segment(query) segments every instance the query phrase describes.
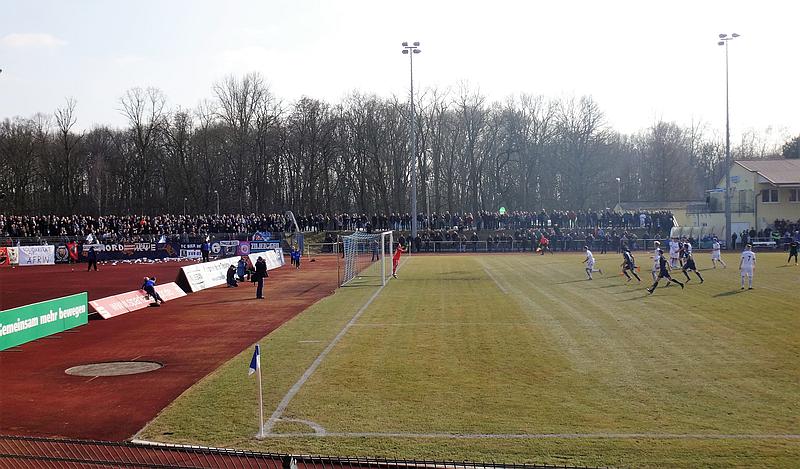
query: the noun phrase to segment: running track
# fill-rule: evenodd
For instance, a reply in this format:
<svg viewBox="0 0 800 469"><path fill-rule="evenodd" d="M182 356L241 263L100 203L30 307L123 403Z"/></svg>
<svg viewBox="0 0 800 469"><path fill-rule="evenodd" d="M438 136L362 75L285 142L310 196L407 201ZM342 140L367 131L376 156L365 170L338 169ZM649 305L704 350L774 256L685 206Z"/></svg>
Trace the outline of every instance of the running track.
<svg viewBox="0 0 800 469"><path fill-rule="evenodd" d="M87 325L0 352L0 434L122 441L131 437L185 390L225 362L318 300L332 293L337 285L336 258L328 257L305 263L299 272L288 265L272 271L265 285L266 300L256 300L254 286L243 282L239 288L216 287L165 303L161 308L149 308L106 320L90 320ZM0 268L0 310L88 290L90 300L137 289L144 275L156 275L161 283L175 280L181 263L100 265L100 272L85 272L85 265L64 265L33 267ZM66 375L63 370L81 364L135 359L157 361L165 366L158 371L136 375L90 378Z"/></svg>

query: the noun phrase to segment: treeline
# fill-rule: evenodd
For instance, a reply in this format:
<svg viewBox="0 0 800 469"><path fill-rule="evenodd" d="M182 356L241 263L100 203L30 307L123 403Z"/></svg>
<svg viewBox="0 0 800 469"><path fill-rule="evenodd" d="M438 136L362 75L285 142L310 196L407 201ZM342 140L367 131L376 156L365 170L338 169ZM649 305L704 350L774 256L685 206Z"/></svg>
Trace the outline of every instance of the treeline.
<svg viewBox="0 0 800 469"><path fill-rule="evenodd" d="M129 120L126 128L114 129L102 126L85 131L76 131L77 103L70 99L52 114L4 120L0 125L0 191L2 212L21 214L125 214L194 213L223 213L271 213L291 209L299 213L409 213L411 178L408 102L355 93L336 105L306 97L286 106L272 94L261 75L254 73L239 77L229 77L213 86L213 97L194 109L169 108L163 92L154 88L128 90L119 100L119 110ZM708 133L703 125L684 127L661 121L632 136L615 132L593 98L555 99L524 95L493 103L476 91L465 86L453 91L428 90L415 100L418 174L418 210L424 213L429 197L431 212L496 210L581 209L610 207L621 200L685 200L699 197L723 175L724 139ZM734 158L754 158L778 155L782 149L767 147L751 134L735 147ZM784 145L783 152L793 152L797 139Z"/></svg>

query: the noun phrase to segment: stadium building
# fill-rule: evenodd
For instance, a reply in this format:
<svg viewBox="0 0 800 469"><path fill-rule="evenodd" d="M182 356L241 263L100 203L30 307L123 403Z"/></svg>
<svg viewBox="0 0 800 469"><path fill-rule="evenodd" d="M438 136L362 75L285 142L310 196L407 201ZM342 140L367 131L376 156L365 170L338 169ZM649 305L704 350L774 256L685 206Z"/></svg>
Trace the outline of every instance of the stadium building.
<svg viewBox="0 0 800 469"><path fill-rule="evenodd" d="M800 159L772 159L768 160L736 160L731 169L731 196L732 231L738 233L744 230L754 229L758 231L768 228L774 228L775 220L788 220L795 223L800 217ZM725 221L725 204L724 199L725 179L723 176L714 190L709 191L705 204L688 206L689 219L694 218L694 225L719 234L724 233Z"/></svg>

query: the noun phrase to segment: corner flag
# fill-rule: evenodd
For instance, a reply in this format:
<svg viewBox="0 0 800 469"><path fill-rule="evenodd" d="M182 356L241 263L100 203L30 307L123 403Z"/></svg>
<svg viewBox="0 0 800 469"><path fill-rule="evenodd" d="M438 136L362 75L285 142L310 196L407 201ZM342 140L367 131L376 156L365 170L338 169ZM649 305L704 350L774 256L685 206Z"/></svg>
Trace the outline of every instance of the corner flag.
<svg viewBox="0 0 800 469"><path fill-rule="evenodd" d="M261 439L264 435L263 410L263 396L261 374L260 351L260 347L257 343L249 366L248 376L249 376L257 372L259 406L259 430L256 436Z"/></svg>
<svg viewBox="0 0 800 469"><path fill-rule="evenodd" d="M257 343L250 363L249 368L248 376L252 375L255 372L260 369L260 347Z"/></svg>

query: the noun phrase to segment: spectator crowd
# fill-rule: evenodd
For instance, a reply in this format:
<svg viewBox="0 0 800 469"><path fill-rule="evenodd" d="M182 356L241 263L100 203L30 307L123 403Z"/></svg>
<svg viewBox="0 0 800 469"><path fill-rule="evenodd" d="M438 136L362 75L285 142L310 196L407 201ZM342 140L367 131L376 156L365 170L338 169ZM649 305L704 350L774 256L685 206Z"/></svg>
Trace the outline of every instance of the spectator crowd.
<svg viewBox="0 0 800 469"><path fill-rule="evenodd" d="M163 236L175 240L194 239L211 234L251 234L257 232L283 233L293 231L292 221L284 214L175 215L110 215L97 217L84 215L59 216L53 215L0 215L0 236L14 238L45 237L91 238L111 242L149 240ZM556 239L586 239L587 235L596 237L621 236L622 230L638 228L668 233L673 225L672 213L666 212L633 212L617 213L610 211L543 211L537 212L529 211L463 213L457 212L431 213L429 218L421 212L418 217L419 228L432 240L451 241L466 236L465 232L489 230L510 230L509 237L520 240L521 233L531 229L546 230ZM362 231L385 230L410 231L412 217L407 213L371 214L312 214L295 216L301 231ZM610 228L616 231L602 234Z"/></svg>

